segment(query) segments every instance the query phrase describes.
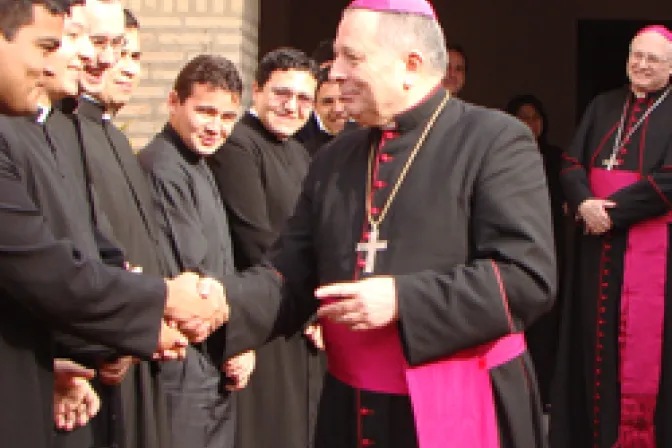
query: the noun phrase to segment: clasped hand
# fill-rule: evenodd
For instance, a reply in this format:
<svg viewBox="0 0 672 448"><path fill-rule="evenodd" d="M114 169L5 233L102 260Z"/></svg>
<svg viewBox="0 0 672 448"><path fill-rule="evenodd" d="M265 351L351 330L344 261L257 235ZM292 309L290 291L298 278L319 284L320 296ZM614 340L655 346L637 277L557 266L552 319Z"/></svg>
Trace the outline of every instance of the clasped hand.
<svg viewBox="0 0 672 448"><path fill-rule="evenodd" d="M584 201L578 206L578 212L584 223L584 231L586 234L597 235L602 235L611 229L613 224L611 219L607 211L607 209L616 207L616 203L609 200L592 198Z"/></svg>
<svg viewBox="0 0 672 448"><path fill-rule="evenodd" d="M186 354L186 347L189 342L201 342L221 326L228 321L229 309L226 300L223 286L216 280L209 278L202 278L194 273L184 273L171 280L167 280L168 290L164 319L161 330L159 348L154 358L167 360L184 358Z"/></svg>

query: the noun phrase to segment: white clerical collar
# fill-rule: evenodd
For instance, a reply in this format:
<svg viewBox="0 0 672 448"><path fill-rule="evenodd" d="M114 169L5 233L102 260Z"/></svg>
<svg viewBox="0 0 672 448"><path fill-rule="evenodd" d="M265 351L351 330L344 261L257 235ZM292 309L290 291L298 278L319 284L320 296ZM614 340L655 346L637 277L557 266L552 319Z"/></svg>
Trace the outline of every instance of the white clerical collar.
<svg viewBox="0 0 672 448"><path fill-rule="evenodd" d="M52 109L48 106L38 105L38 111L37 115L35 119L36 123L40 124L44 124L46 121Z"/></svg>

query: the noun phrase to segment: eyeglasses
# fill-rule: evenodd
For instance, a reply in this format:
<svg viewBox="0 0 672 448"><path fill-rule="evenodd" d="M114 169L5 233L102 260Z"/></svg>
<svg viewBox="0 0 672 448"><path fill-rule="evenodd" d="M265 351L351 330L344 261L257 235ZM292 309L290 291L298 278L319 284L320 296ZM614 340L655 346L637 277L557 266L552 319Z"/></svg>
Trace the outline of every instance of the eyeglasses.
<svg viewBox="0 0 672 448"><path fill-rule="evenodd" d="M313 106L314 102L314 97L311 95L304 92L296 92L290 88L284 87L270 87L270 91L274 94L273 95L283 102L287 102L296 96L297 102L300 107L309 107Z"/></svg>
<svg viewBox="0 0 672 448"><path fill-rule="evenodd" d="M634 61L641 62L645 62L651 65L657 65L667 61L667 58L652 54L639 51L630 51L630 58Z"/></svg>

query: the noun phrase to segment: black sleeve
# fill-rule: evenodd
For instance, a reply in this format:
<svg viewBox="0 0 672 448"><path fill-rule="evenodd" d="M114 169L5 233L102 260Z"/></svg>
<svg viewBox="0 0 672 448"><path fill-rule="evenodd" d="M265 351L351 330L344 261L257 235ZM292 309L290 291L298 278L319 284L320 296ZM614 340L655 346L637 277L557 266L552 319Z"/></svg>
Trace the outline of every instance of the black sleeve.
<svg viewBox="0 0 672 448"><path fill-rule="evenodd" d="M1 300L11 300L49 322L57 329L138 357L149 358L157 347L158 335L165 305L166 287L163 279L136 275L116 268L105 266L102 262L85 258L69 240L55 240L39 210L31 199L21 178L22 174L10 157L10 145L5 136L0 136L0 289L6 291Z"/></svg>
<svg viewBox="0 0 672 448"><path fill-rule="evenodd" d="M290 336L302 330L317 308L317 302L314 297L314 291L317 286L316 259L313 243L313 184L321 176L312 166L310 170L293 216L289 219L284 231L268 253L269 262L246 271L238 275L225 278L224 282L231 309L231 318L227 325L226 359L246 350L259 347L272 338L282 335Z"/></svg>
<svg viewBox="0 0 672 448"><path fill-rule="evenodd" d="M672 210L672 141L667 146L661 167L655 170L639 181L615 192L608 198L616 203L616 207L607 210L615 228L627 228L632 225L648 219L660 216Z"/></svg>
<svg viewBox="0 0 672 448"><path fill-rule="evenodd" d="M522 330L551 308L556 288L556 273L549 200L541 158L532 135L520 125L509 124L498 136L487 153L474 187L469 227L473 240L473 254L466 264L459 265L445 272L428 271L396 276L401 336L407 359L411 365L418 365L495 340L514 331Z"/></svg>

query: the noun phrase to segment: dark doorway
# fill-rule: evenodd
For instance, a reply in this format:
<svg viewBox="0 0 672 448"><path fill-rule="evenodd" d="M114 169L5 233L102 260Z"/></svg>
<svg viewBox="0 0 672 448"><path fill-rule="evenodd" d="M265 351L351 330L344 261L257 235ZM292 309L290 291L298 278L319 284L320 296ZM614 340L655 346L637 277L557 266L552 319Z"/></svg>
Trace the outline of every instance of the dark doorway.
<svg viewBox="0 0 672 448"><path fill-rule="evenodd" d="M625 66L629 50L629 43L638 30L653 23L659 23L668 27L672 26L672 22L617 20L579 20L577 42L578 46L577 57L577 122L591 99L600 93L622 86L627 82Z"/></svg>

